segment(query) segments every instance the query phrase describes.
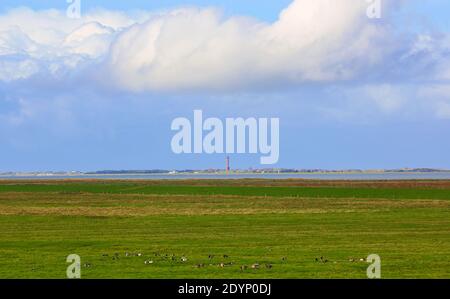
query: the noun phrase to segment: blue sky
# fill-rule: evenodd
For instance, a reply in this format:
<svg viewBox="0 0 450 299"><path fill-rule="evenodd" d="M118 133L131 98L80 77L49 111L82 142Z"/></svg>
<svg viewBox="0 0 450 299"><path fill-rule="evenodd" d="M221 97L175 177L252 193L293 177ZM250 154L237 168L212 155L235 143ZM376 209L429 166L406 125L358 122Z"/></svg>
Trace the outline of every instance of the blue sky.
<svg viewBox="0 0 450 299"><path fill-rule="evenodd" d="M343 169L362 169L412 167L450 168L450 140L447 136L450 128L450 44L448 13L450 2L441 0L423 1L404 1L402 5L387 3L380 20L366 19L364 1L352 0L355 5L342 4L332 8L323 0L312 3L305 0L289 1L250 0L236 1L82 1L82 18L76 21L66 17L66 1L3 1L0 5L0 171L32 171L61 170L222 168L225 155L174 155L169 147L173 133L170 129L171 121L178 116L192 118L193 109L202 109L207 117L280 117L280 161L274 167ZM232 155L232 167L259 167L259 155ZM281 10L288 7L287 13L280 17Z"/></svg>
<svg viewBox="0 0 450 299"><path fill-rule="evenodd" d="M211 6L220 7L228 15L249 15L269 21L275 20L281 10L287 6L292 1L288 0L246 0L242 1L220 0L197 0L187 1L171 0L159 1L151 0L147 1L137 0L121 1L99 0L90 0L88 1L82 1L82 9L87 10L100 7L115 10L131 10L135 9L150 10L164 10L181 6ZM45 9L54 8L63 10L68 6L64 0L30 1L4 0L1 5L1 10L3 11L20 6L24 6L31 7L35 9Z"/></svg>
<svg viewBox="0 0 450 299"><path fill-rule="evenodd" d="M151 0L147 1L137 0L122 1L108 0L90 0L88 1L82 1L82 10L88 10L100 7L115 10L131 10L135 9L152 10L161 10L182 6L212 6L221 8L228 15L250 15L263 20L272 21L276 20L281 10L286 7L292 1L288 0L244 0L240 1L226 0L192 0L188 1L172 0ZM409 4L402 11L406 18L414 15L428 18L432 20L433 24L442 28L449 28L448 11L450 11L450 3L445 0L433 0L429 1L413 0L405 0ZM68 6L65 0L49 0L45 1L35 0L33 1L3 0L0 6L0 11L3 12L17 7L24 6L36 9L58 9L63 10Z"/></svg>

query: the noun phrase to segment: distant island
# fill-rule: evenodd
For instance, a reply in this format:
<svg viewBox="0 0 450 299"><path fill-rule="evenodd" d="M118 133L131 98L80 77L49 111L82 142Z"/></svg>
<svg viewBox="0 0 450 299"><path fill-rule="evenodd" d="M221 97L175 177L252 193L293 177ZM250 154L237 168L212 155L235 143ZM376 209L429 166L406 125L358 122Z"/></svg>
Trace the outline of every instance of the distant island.
<svg viewBox="0 0 450 299"><path fill-rule="evenodd" d="M32 172L0 172L0 176L64 176L115 175L142 175L161 174L165 175L200 174L226 174L226 169L211 169L195 170L191 169L175 170L151 169L153 170L104 170L84 172L82 171L54 171ZM398 173L425 173L450 172L448 169L422 168L411 168L389 169L372 169L368 170L354 169L330 170L324 169L300 169L278 168L270 168L256 169L251 168L247 169L235 169L230 172L233 174L301 174L349 174L356 173L365 174Z"/></svg>

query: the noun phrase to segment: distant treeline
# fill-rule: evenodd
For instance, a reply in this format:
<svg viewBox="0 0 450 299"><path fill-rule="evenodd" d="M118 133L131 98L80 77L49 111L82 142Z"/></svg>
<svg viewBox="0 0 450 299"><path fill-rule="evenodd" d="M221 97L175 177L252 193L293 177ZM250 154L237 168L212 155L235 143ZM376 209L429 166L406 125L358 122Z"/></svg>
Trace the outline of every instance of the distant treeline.
<svg viewBox="0 0 450 299"><path fill-rule="evenodd" d="M169 173L169 171L165 170L101 170L103 171L87 172L84 174L162 174Z"/></svg>

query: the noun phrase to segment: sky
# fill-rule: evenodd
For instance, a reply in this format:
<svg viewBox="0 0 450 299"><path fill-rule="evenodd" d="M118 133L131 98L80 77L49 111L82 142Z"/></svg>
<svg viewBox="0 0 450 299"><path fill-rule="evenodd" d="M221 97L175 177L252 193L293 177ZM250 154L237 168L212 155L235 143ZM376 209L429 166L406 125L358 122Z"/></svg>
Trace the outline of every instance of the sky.
<svg viewBox="0 0 450 299"><path fill-rule="evenodd" d="M193 110L201 109L206 117L280 118L280 160L273 167L308 169L372 169L414 167L450 168L450 28L448 18L450 1L382 0L380 19L367 17L368 3L364 0L334 1L330 0L294 1L247 0L143 1L81 0L81 18L69 18L65 12L69 4L63 0L41 1L18 1L2 0L0 7L0 171L88 171L108 169L189 169L224 168L225 154L176 155L169 146L174 133L171 129L171 121L178 117L193 118ZM232 168L267 167L259 163L260 154L235 154L230 156Z"/></svg>
<svg viewBox="0 0 450 299"><path fill-rule="evenodd" d="M228 16L235 15L250 15L266 21L272 21L276 20L280 11L290 4L291 0L246 0L242 1L222 0L193 0L189 1L171 0L148 0L146 1L138 0L118 1L104 0L86 0L81 2L82 10L90 10L98 8L105 8L111 10L127 11L136 10L144 10L149 11L177 9L175 8L192 6L201 7L215 7L221 10ZM51 0L45 1L39 0L31 1L3 0L1 6L0 11L4 12L17 7L24 6L39 10L46 9L54 9L65 10L69 4L64 0Z"/></svg>

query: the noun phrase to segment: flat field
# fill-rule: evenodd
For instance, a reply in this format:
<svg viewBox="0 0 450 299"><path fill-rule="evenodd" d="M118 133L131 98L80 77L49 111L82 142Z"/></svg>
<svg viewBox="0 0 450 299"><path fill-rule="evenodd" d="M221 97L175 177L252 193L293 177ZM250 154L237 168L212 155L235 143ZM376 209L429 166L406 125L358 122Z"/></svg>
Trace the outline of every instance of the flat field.
<svg viewBox="0 0 450 299"><path fill-rule="evenodd" d="M367 263L364 259L370 254L378 254L381 258L382 278L450 278L450 181L320 181L298 180L189 180L167 181L71 180L54 181L50 180L21 181L0 180L0 278L65 278L67 265L66 258L69 254L78 254L81 258L82 278L366 278Z"/></svg>

